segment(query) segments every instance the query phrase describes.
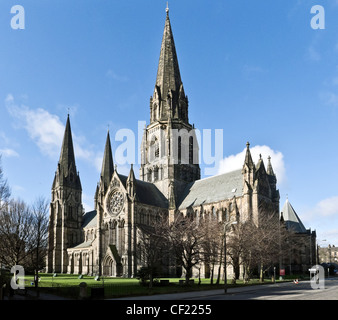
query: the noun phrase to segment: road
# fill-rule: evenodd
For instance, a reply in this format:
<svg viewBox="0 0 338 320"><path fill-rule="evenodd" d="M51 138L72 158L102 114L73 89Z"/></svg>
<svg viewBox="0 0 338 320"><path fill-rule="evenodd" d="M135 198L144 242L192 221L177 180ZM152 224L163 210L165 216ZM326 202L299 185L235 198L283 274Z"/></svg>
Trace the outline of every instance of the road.
<svg viewBox="0 0 338 320"><path fill-rule="evenodd" d="M236 292L235 290L229 290L227 295L219 294L190 298L193 300L338 300L338 278L325 279L325 288L313 290L309 281L301 281L297 284L292 283L283 283L272 285L267 285L247 288L247 290L243 289Z"/></svg>
<svg viewBox="0 0 338 320"><path fill-rule="evenodd" d="M297 284L292 282L288 282L264 285L258 285L243 287L228 288L228 294L224 294L224 290L220 289L208 291L199 291L180 293L166 294L135 297L127 297L110 300L173 300L177 301L198 300L203 301L211 300L215 301L220 300L338 300L338 277L335 278L325 279L325 289L312 289L310 281L301 281Z"/></svg>

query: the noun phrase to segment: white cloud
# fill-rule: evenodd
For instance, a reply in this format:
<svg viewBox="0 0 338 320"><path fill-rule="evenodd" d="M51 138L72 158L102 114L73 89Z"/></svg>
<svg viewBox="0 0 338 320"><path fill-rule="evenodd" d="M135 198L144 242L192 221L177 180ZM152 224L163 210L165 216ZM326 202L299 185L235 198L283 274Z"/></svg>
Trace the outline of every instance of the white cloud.
<svg viewBox="0 0 338 320"><path fill-rule="evenodd" d="M253 161L257 163L259 159L259 155L261 154L266 168L267 166L267 159L270 155L271 159L271 163L275 174L279 183L283 183L286 179L284 162L282 153L278 151L275 151L268 146L262 145L264 146L255 146L250 149ZM244 150L237 154L229 156L220 161L218 172L220 174L236 170L242 168L245 160L246 148Z"/></svg>
<svg viewBox="0 0 338 320"><path fill-rule="evenodd" d="M0 149L0 155L1 155L8 158L9 157L18 157L19 155L15 150L8 148L3 148L5 149Z"/></svg>
<svg viewBox="0 0 338 320"><path fill-rule="evenodd" d="M338 218L338 196L334 196L323 200L316 204L315 208L313 210L312 214L326 217L331 216L337 216Z"/></svg>
<svg viewBox="0 0 338 320"><path fill-rule="evenodd" d="M50 113L48 111L41 108L33 109L23 105L18 105L16 104L13 96L9 94L5 100L7 109L11 116L16 120L15 125L20 128L24 128L32 140L39 148L42 153L56 160L60 153L65 129L65 124L63 124L58 116ZM83 159L90 162L95 166L95 161L93 161L96 157L93 151L86 146L84 147L87 143L85 138L77 136L72 132L74 146L74 150L77 159Z"/></svg>

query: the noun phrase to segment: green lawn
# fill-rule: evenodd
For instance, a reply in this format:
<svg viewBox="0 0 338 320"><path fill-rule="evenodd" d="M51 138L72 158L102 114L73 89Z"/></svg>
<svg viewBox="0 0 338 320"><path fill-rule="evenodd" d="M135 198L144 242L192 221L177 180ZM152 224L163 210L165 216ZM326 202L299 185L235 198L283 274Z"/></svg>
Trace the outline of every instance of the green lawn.
<svg viewBox="0 0 338 320"><path fill-rule="evenodd" d="M140 285L139 279L113 278L105 277L97 281L91 276L84 276L80 280L77 275L59 274L55 277L51 274L40 274L40 279L39 284L40 290L62 296L77 299L79 292L79 284L85 282L88 287L87 291L89 297L96 290L95 288L104 288L104 294L105 298L114 297L128 296L147 295L182 292L202 290L219 289L223 288L223 282L219 285L210 285L210 279L201 279L201 284L198 286L198 279L194 279L195 283L189 286L181 285L179 283L180 278L161 278L161 280L169 280L171 284L164 286L160 286L156 285L152 288ZM35 287L31 285L34 278L33 276L26 276L25 279L27 289ZM229 279L229 287L234 286L242 286L244 285L242 281L237 281L236 285L232 285ZM255 284L259 284L259 280L255 279L250 281L250 285ZM263 283L271 283L271 280L267 280Z"/></svg>

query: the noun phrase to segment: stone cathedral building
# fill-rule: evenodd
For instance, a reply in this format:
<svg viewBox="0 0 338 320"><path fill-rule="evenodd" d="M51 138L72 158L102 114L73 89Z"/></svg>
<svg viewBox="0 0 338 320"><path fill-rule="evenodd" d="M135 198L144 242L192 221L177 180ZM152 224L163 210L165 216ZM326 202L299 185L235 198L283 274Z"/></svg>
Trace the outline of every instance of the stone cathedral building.
<svg viewBox="0 0 338 320"><path fill-rule="evenodd" d="M95 195L95 210L84 213L81 197L82 191L80 177L77 170L73 146L70 120L68 116L60 157L51 190L49 237L47 264L47 272L69 273L133 277L141 266L138 260L137 243L138 226L148 224L160 213L168 215L172 218L176 213L192 214L200 218L209 213L217 216L220 221L234 217L243 221L250 217L258 221L263 206L279 215L279 192L276 188L276 178L269 158L266 166L261 158L256 165L252 159L248 142L242 169L209 178L201 179L198 161L198 145L193 126L189 121L189 101L183 87L169 15L168 8L166 17L155 86L150 102L150 124L145 128L141 149L140 178L136 180L132 164L128 177L120 174L114 164L109 133L107 135L101 172ZM185 132L179 136L178 132Z"/></svg>

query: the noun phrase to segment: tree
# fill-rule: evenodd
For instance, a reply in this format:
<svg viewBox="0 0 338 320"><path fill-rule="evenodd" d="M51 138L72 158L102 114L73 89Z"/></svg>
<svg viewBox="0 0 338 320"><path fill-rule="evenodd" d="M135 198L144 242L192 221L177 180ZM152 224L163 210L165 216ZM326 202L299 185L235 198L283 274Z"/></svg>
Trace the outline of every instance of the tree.
<svg viewBox="0 0 338 320"><path fill-rule="evenodd" d="M202 248L203 248L203 261L209 265L211 274L210 277L210 283L213 284L214 274L216 264L219 266L218 271L218 275L217 279L216 284L218 284L220 280L220 274L222 262L223 250L224 246L223 237L223 224L218 221L216 217L212 216L207 216L206 219L201 220L199 223L200 228L203 228L203 232L204 236Z"/></svg>
<svg viewBox="0 0 338 320"><path fill-rule="evenodd" d="M0 211L1 211L6 208L6 204L7 205L11 194L9 186L7 181L4 176L3 170L1 164L1 154L0 157Z"/></svg>
<svg viewBox="0 0 338 320"><path fill-rule="evenodd" d="M143 276L149 277L149 287L151 288L153 285L153 281L154 277L157 273L161 264L166 257L167 253L167 242L165 237L168 224L168 218L161 216L154 220L148 225L142 225L138 226L138 248L137 248L140 261L143 266L142 270L139 270L139 273L143 273Z"/></svg>
<svg viewBox="0 0 338 320"><path fill-rule="evenodd" d="M48 215L49 203L44 197L39 197L34 203L32 207L32 226L31 224L32 231L32 235L29 250L31 254L31 262L35 272L35 287L37 290L37 295L39 295L38 286L38 273L41 268L45 266L45 261L48 238L48 228L49 222Z"/></svg>
<svg viewBox="0 0 338 320"><path fill-rule="evenodd" d="M189 216L184 217L182 214L178 214L168 228L168 238L170 242L172 249L178 263L185 271L185 282L187 285L192 274L192 268L199 263L202 257L203 253L203 242L205 239L205 230L199 226L198 222L194 220Z"/></svg>
<svg viewBox="0 0 338 320"><path fill-rule="evenodd" d="M32 229L32 215L28 206L24 201L18 200L11 200L0 212L0 261L8 267L10 267L24 263L30 251L31 241L33 236Z"/></svg>
<svg viewBox="0 0 338 320"><path fill-rule="evenodd" d="M242 264L244 272L244 279L247 280L251 277L252 258L251 249L252 242L251 242L254 225L251 221L240 223L235 224L237 225L232 225L231 230L229 233L229 237L227 240L227 255L230 259L230 262L233 266L235 273L235 278L238 279L240 275L239 273L240 263Z"/></svg>
<svg viewBox="0 0 338 320"><path fill-rule="evenodd" d="M0 214L7 207L11 192L7 181L4 177L3 168L2 170L1 161L1 154L0 156ZM3 266L2 265L3 263L1 257L1 253L0 256L0 276L1 274L1 270ZM0 243L1 241L1 235L0 237ZM0 222L1 224L1 219ZM1 249L1 245L0 247ZM1 286L1 282L0 284Z"/></svg>

